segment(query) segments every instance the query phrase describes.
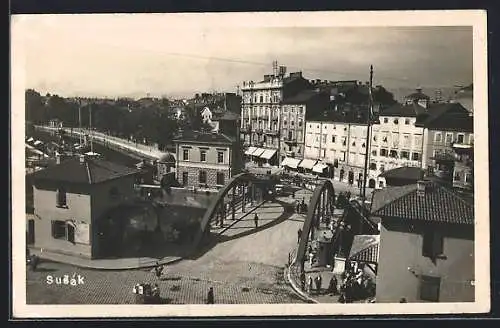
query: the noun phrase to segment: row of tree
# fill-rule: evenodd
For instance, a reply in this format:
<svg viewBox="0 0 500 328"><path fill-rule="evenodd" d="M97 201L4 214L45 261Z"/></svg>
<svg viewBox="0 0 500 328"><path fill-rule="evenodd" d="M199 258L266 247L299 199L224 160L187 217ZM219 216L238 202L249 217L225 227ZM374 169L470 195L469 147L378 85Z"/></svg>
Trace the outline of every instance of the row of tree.
<svg viewBox="0 0 500 328"><path fill-rule="evenodd" d="M168 99L146 101L126 99L118 100L78 99L70 99L48 94L44 96L34 90L30 89L25 91L25 100L26 120L34 124L47 124L50 120L57 119L63 122L64 126L76 128L80 126L86 128L90 126L100 131L122 138L131 138L151 144L155 143L162 149L169 145L179 129L191 129L198 130L204 127L197 109L192 105L185 105L183 119L178 120L175 116Z"/></svg>

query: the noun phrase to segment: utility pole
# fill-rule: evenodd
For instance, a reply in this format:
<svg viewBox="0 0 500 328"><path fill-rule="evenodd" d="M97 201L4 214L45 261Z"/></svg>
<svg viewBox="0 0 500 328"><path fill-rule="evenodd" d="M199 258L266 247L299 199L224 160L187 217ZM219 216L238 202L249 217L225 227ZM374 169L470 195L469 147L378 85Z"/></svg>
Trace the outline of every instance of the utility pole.
<svg viewBox="0 0 500 328"><path fill-rule="evenodd" d="M81 101L79 98L79 109L78 107L79 113L79 144L80 148L82 144L82 137L81 132L82 134L81 119Z"/></svg>
<svg viewBox="0 0 500 328"><path fill-rule="evenodd" d="M367 132L366 136L365 155L365 160L363 180L362 193L363 208L365 206L366 196L366 189L368 170L368 164L370 149L370 131L371 123L373 112L373 100L372 96L373 74L373 65L371 65L370 68L369 92L369 109L367 117Z"/></svg>
<svg viewBox="0 0 500 328"><path fill-rule="evenodd" d="M90 104L89 105L89 120L90 136L89 134L90 140L91 152L93 155L93 139L92 122L92 108Z"/></svg>

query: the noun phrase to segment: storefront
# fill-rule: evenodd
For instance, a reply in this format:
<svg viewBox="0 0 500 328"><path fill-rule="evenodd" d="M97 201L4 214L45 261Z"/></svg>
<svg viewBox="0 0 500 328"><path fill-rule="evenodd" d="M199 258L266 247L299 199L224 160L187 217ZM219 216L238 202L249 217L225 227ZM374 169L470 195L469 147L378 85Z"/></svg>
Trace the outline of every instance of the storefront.
<svg viewBox="0 0 500 328"><path fill-rule="evenodd" d="M277 152L277 150L273 149L265 149L263 153L260 156L261 159L266 163L270 165L275 165L276 163L276 158L275 156Z"/></svg>
<svg viewBox="0 0 500 328"><path fill-rule="evenodd" d="M313 173L317 174L324 177L328 176L329 167L327 164L318 162L312 169Z"/></svg>

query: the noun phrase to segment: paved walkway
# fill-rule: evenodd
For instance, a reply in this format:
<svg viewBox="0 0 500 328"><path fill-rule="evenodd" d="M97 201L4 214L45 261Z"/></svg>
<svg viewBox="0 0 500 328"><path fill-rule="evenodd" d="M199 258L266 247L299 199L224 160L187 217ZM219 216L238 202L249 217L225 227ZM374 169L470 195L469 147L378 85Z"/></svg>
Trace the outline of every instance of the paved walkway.
<svg viewBox="0 0 500 328"><path fill-rule="evenodd" d="M201 304L205 302L206 294L209 287L214 287L215 303L236 304L294 303L303 303L286 282L283 269L288 260L288 252L297 244L297 230L303 225L303 216L285 210L295 201L287 197L273 202L267 202L257 208L249 215L243 216L230 227L220 232L218 243L198 258L188 259L167 265L162 279L158 281L150 269L122 271L103 271L83 269L60 263L41 263L39 272L27 272L27 300L29 304L121 304L134 303L132 288L138 282L158 282L164 302L175 304ZM80 274L85 277L85 285L77 286L59 286L46 284L46 275L60 276L65 274L74 275ZM252 213L257 213L259 217L259 226L255 227Z"/></svg>

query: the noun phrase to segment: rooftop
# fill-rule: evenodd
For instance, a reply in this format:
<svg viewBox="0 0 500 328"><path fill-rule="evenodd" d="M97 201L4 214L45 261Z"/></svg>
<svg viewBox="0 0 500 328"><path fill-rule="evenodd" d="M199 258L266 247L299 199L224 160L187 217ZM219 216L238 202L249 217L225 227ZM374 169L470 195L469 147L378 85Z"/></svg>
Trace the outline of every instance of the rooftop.
<svg viewBox="0 0 500 328"><path fill-rule="evenodd" d="M400 104L398 103L386 108L382 108L380 114L382 116L387 116L410 117L416 117L422 115L426 113L426 108L419 105L415 103L407 105L405 104Z"/></svg>
<svg viewBox="0 0 500 328"><path fill-rule="evenodd" d="M302 104L306 103L312 99L319 96L321 94L320 93L314 90L305 90L291 97L284 99L282 103L285 104Z"/></svg>
<svg viewBox="0 0 500 328"><path fill-rule="evenodd" d="M225 120L226 121L237 121L240 119L240 115L234 112L230 111L225 111L221 113L214 113L214 116L212 120L217 121Z"/></svg>
<svg viewBox="0 0 500 328"><path fill-rule="evenodd" d="M222 133L205 132L191 131L184 131L174 139L174 142L202 143L205 144L216 144L231 145L234 141L234 139Z"/></svg>
<svg viewBox="0 0 500 328"><path fill-rule="evenodd" d="M372 203L372 215L384 218L392 217L407 221L417 221L474 225L474 208L473 197L462 195L450 188L435 181L429 181L424 196L417 195L417 184L408 185L399 187L389 187L385 189L375 191Z"/></svg>
<svg viewBox="0 0 500 328"><path fill-rule="evenodd" d="M85 184L95 184L122 177L135 174L139 172L138 170L134 169L118 164L99 159L87 159L82 164L78 158L72 158L62 162L59 164L51 166L46 169L35 172L29 176L34 180L45 180L63 182Z"/></svg>
<svg viewBox="0 0 500 328"><path fill-rule="evenodd" d="M399 167L394 169L385 171L378 176L383 177L387 179L393 179L412 180L416 183L419 180L423 178L424 174L424 170L420 168L416 167Z"/></svg>
<svg viewBox="0 0 500 328"><path fill-rule="evenodd" d="M322 122L324 121L328 123L332 122L343 123L351 123L366 124L366 117L363 112L359 111L359 112L344 112L332 110L328 110L330 111L326 111L320 115L312 118L310 121L315 122ZM357 115L358 113L362 115L359 116Z"/></svg>

